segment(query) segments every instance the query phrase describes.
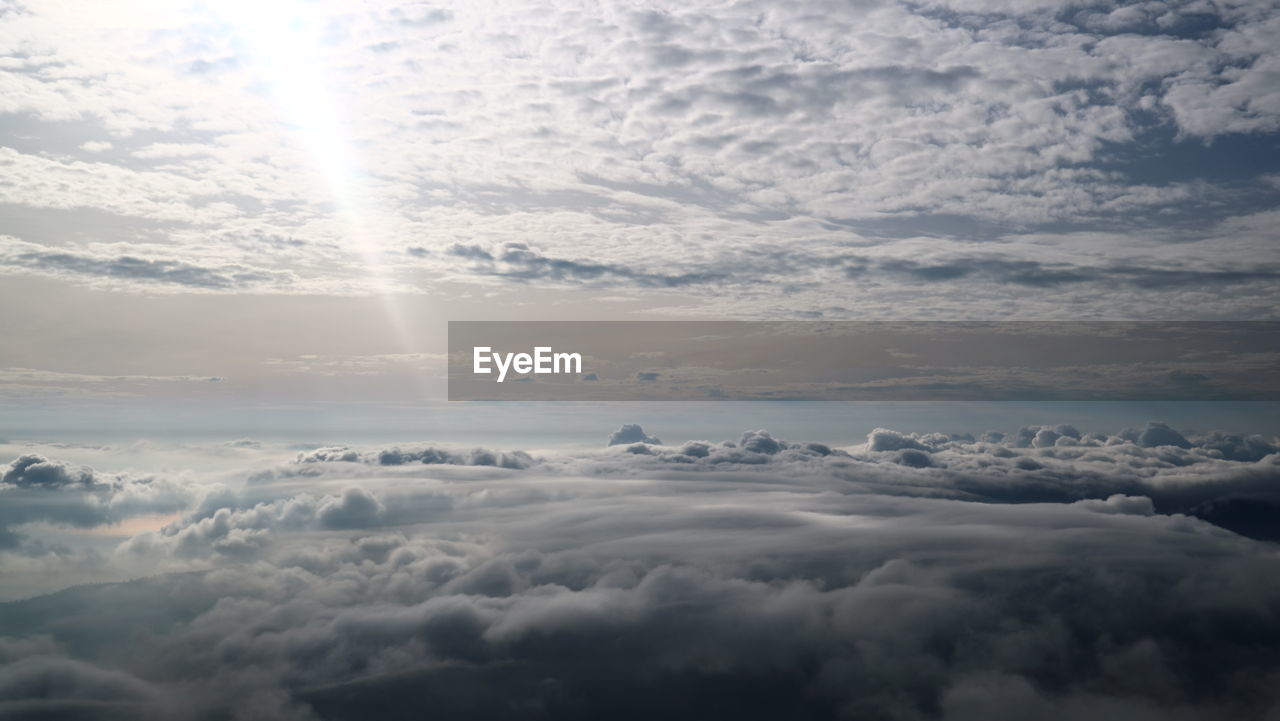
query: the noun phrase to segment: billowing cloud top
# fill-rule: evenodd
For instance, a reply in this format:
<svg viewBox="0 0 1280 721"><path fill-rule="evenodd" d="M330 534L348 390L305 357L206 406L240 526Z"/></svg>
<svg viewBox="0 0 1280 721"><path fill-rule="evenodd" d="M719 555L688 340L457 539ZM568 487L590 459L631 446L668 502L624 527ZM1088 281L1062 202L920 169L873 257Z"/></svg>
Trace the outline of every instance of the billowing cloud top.
<svg viewBox="0 0 1280 721"><path fill-rule="evenodd" d="M58 528L108 523L50 508L112 508L161 481L101 472L27 453L4 468L0 496L11 543L0 555L7 579L72 577L88 564L140 581L82 586L0 607L0 712L18 718L77 715L95 718L417 718L425 708L442 718L825 718L970 719L995 717L1257 719L1280 708L1272 676L1280 658L1275 544L1279 507L1280 459L1275 439L1218 433L1195 435L1154 423L1116 434L1090 433L1065 424L961 436L875 429L864 443L838 448L749 429L736 439L663 445L637 425L623 425L613 436L627 441L592 451L524 453L417 446L296 451L244 440L205 451L245 459L251 469L239 477L186 475L169 480L184 511L173 521L92 550L47 541Z"/></svg>

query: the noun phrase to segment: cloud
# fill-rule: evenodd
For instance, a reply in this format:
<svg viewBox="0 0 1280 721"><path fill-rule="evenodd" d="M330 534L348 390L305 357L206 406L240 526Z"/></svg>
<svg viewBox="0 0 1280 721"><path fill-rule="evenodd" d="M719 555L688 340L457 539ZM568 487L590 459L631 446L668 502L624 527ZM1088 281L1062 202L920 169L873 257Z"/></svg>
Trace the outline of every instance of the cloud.
<svg viewBox="0 0 1280 721"><path fill-rule="evenodd" d="M150 685L126 673L99 668L93 665L54 655L21 658L14 662L0 678L0 709L21 718L47 714L64 717L127 718L136 713L142 718L153 717L157 695Z"/></svg>
<svg viewBox="0 0 1280 721"><path fill-rule="evenodd" d="M912 436L887 429L877 428L868 435L867 448L871 451L889 451L905 449L929 450Z"/></svg>
<svg viewBox="0 0 1280 721"><path fill-rule="evenodd" d="M1190 448L1191 445L1184 436L1164 423L1151 422L1140 432L1122 432L1120 437L1128 439L1132 435L1139 446L1146 447L1171 446L1181 448Z"/></svg>
<svg viewBox="0 0 1280 721"><path fill-rule="evenodd" d="M906 259L872 261L854 257L844 271L849 278L860 278L871 270L929 282L972 280L1045 288L1084 283L1123 283L1146 289L1152 289L1217 285L1234 285L1280 279L1280 268L1261 266L1216 269L1143 267L1135 265L1085 266L1066 263L1048 264L1030 260L1011 260L997 256L920 262Z"/></svg>
<svg viewBox="0 0 1280 721"><path fill-rule="evenodd" d="M453 245L449 251L451 255L480 262L472 270L478 273L495 275L508 279L526 281L532 280L574 283L622 282L642 287L663 287L667 288L716 283L727 278L724 273L711 269L676 274L649 272L620 265L585 262L547 256L531 249L525 243L506 243L496 255L475 246Z"/></svg>
<svg viewBox="0 0 1280 721"><path fill-rule="evenodd" d="M0 469L0 547L21 548L27 544L26 525L44 522L83 528L103 526L141 515L176 512L188 508L199 492L195 484L161 477L124 474L102 474L88 467L47 458L37 454L23 454Z"/></svg>
<svg viewBox="0 0 1280 721"><path fill-rule="evenodd" d="M73 466L63 463L51 461L39 455L27 454L16 459L8 465L0 479L0 483L8 484L21 488L55 488L69 486L89 487L95 484L94 475L91 469Z"/></svg>
<svg viewBox="0 0 1280 721"><path fill-rule="evenodd" d="M931 284L941 296L949 285L964 291L991 294L1004 287L1025 295L1049 289L1092 288L1125 288L1140 291L1154 299L1159 293L1216 292L1218 288L1261 289L1280 277L1280 267L1257 263L1255 257L1243 255L1232 260L1194 256L1177 257L1170 246L1109 257L1093 252L1080 256L1044 260L1045 248L1006 242L1000 253L960 256L938 251L934 243L912 238L905 253L891 251L875 256L800 241L794 249L767 247L683 261L681 274L670 274L650 258L637 259L635 266L628 267L553 258L523 243L509 243L493 254L477 246L453 245L449 254L471 261L470 271L483 275L562 286L585 285L602 288L678 288L705 294L735 294L789 283L797 296L830 295L834 286L844 291L895 285ZM1197 236L1206 246L1226 242L1213 233ZM1112 243L1125 244L1124 234L1113 234Z"/></svg>
<svg viewBox="0 0 1280 721"><path fill-rule="evenodd" d="M1245 436L1214 431L1199 439L1198 446L1208 451L1217 453L1227 460L1246 462L1257 462L1266 456L1277 452L1277 447L1272 443L1257 435Z"/></svg>
<svg viewBox="0 0 1280 721"><path fill-rule="evenodd" d="M332 528L370 528L385 510L379 500L363 488L356 487L345 489L340 498L326 503L319 508L317 515L321 525Z"/></svg>
<svg viewBox="0 0 1280 721"><path fill-rule="evenodd" d="M744 432L739 441L738 446L744 450L753 453L758 453L766 455L773 455L778 453L786 446L773 438L768 431L759 430Z"/></svg>
<svg viewBox="0 0 1280 721"><path fill-rule="evenodd" d="M300 464L333 462L368 463L386 466L395 466L407 464L441 464L471 466L492 466L516 469L529 467L535 460L523 451L502 452L478 448L467 451L460 451L433 447L405 450L395 447L367 453L362 453L342 447L326 447L298 454L295 462Z"/></svg>
<svg viewBox="0 0 1280 721"><path fill-rule="evenodd" d="M5 256L7 270L118 289L165 288L171 292L369 294L369 273L396 293L424 293L439 280L450 284L624 287L688 308L755 316L911 312L923 317L963 307L973 313L1151 313L1175 305L1218 317L1245 317L1274 307L1275 266L1257 264L1258 236L1226 230L1274 207L1271 158L1280 110L1268 81L1276 67L1273 7L974 2L921 4L671 5L569 9L532 1L480 16L459 5L259 16L220 6L129 18L131 32L108 32L120 18L47 7L3 18L13 48L2 73L6 179L0 200L32 219L18 236L45 244ZM908 292L914 282L965 281L955 298ZM436 68L432 87L406 95L426 67ZM869 259L855 283L840 283L856 256Z"/></svg>
<svg viewBox="0 0 1280 721"><path fill-rule="evenodd" d="M149 375L114 375L64 372L29 368L10 368L0 368L0 384L48 384L52 386L67 385L74 386L88 384L92 385L113 383L194 382L198 383L221 382L224 378L215 376L201 376L179 375L171 376Z"/></svg>
<svg viewBox="0 0 1280 721"><path fill-rule="evenodd" d="M640 425L636 424L624 424L615 431L610 434L608 441L609 446L638 443L660 445L661 441L654 437L648 436Z"/></svg>
<svg viewBox="0 0 1280 721"><path fill-rule="evenodd" d="M1087 499L1076 503L1091 510L1104 513L1116 513L1149 516L1155 512L1151 499L1144 496L1128 496L1121 494L1113 494L1104 500L1092 499Z"/></svg>
<svg viewBox="0 0 1280 721"><path fill-rule="evenodd" d="M954 721L1029 712L1065 719L1097 714L1129 718L1260 718L1280 704L1270 680L1279 628L1267 610L1280 595L1271 548L1167 507L1194 487L1224 501L1217 515L1245 517L1224 500L1278 483L1274 453L1255 461L1228 461L1218 449L1250 446L1226 434L1186 435L1188 445L1149 445L1060 425L1028 427L1002 437L907 433L880 429L844 451L749 430L733 441L645 444L648 454L628 453L629 446L552 454L506 474L441 463L377 464L378 452L359 452L353 461L294 463L320 470L293 483L212 492L185 518L122 543L110 563L130 557L186 572L84 587L2 606L0 624L0 710L36 715L85 708L132 717L410 718L427 706L444 718L593 718L621 715L691 718L865 715ZM1051 475L1063 494L1048 503L1042 492Z"/></svg>
<svg viewBox="0 0 1280 721"><path fill-rule="evenodd" d="M109 256L44 248L9 238L7 252L0 254L0 264L13 269L24 269L56 276L84 276L109 280L185 287L191 289L227 291L287 285L291 282L292 274L281 271L270 271L235 265L205 267L173 259L136 257L127 255Z"/></svg>

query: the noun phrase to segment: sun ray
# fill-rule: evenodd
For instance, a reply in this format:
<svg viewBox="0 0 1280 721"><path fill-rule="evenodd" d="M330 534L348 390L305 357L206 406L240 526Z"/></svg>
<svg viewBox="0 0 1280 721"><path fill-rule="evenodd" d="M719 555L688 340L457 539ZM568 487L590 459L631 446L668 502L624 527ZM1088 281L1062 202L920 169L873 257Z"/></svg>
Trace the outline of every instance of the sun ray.
<svg viewBox="0 0 1280 721"><path fill-rule="evenodd" d="M289 0L262 3L251 0L232 0L214 5L214 11L227 22L238 41L242 43L255 80L265 88L288 140L304 153L311 172L316 175L333 203L332 220L341 228L344 248L358 257L363 276L360 283L368 292L377 296L401 352L418 352L416 335L398 297L403 289L398 287L388 260L393 251L369 228L377 212L364 168L357 157L348 124L342 115L342 87L333 68L332 52L325 40L325 27L308 4Z"/></svg>

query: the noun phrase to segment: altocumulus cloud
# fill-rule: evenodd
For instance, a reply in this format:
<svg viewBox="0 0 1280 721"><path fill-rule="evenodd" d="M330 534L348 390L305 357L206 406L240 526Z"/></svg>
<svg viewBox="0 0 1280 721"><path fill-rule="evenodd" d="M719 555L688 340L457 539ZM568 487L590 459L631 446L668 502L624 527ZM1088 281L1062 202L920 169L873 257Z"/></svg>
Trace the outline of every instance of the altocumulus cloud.
<svg viewBox="0 0 1280 721"><path fill-rule="evenodd" d="M204 487L178 521L122 541L107 561L184 571L125 583L84 586L0 607L0 710L13 717L172 718L610 718L871 718L906 719L1051 718L1264 718L1280 709L1274 678L1280 663L1280 576L1273 544L1251 538L1275 527L1280 461L1274 439L1217 433L1196 436L1155 425L1103 435L1060 424L973 435L913 434L878 428L862 443L838 448L752 430L735 439L664 445L634 424L613 434L620 443L594 451L531 454L432 447L307 452L289 461L248 447L271 465L249 484ZM7 467L4 494L39 489L50 494L123 484L72 464L25 456ZM1233 503L1252 510L1240 530ZM521 463L475 462L517 457Z"/></svg>
<svg viewBox="0 0 1280 721"><path fill-rule="evenodd" d="M223 4L121 17L41 4L0 17L5 46L1 200L27 219L10 231L21 248L0 258L0 270L123 289L231 293L369 294L371 286L358 270L374 265L388 290L419 294L439 280L465 284L618 286L710 312L791 315L989 315L1010 308L1043 316L1157 314L1176 306L1210 318L1273 315L1276 266L1256 263L1273 244L1276 136L1280 126L1274 3L1156 3L972 0L921 3L812 1L792 3L605 3L577 8L532 0L483 11L461 2L409 10L394 4L285 10L273 20ZM923 281L942 286L927 296L901 286ZM365 232L357 242L346 220L354 209ZM296 94L309 97L312 107L282 111ZM342 183L345 211L335 205L334 182Z"/></svg>

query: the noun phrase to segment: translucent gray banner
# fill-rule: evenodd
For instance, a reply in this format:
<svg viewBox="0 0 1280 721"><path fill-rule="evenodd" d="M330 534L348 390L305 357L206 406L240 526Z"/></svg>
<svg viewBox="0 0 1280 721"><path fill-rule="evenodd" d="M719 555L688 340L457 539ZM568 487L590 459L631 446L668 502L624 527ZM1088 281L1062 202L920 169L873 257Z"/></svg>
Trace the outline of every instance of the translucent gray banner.
<svg viewBox="0 0 1280 721"><path fill-rule="evenodd" d="M1280 400L1280 322L989 322L507 321L489 322L455 321L449 323L449 400L454 401L582 401L803 400L808 401L921 400Z"/></svg>

